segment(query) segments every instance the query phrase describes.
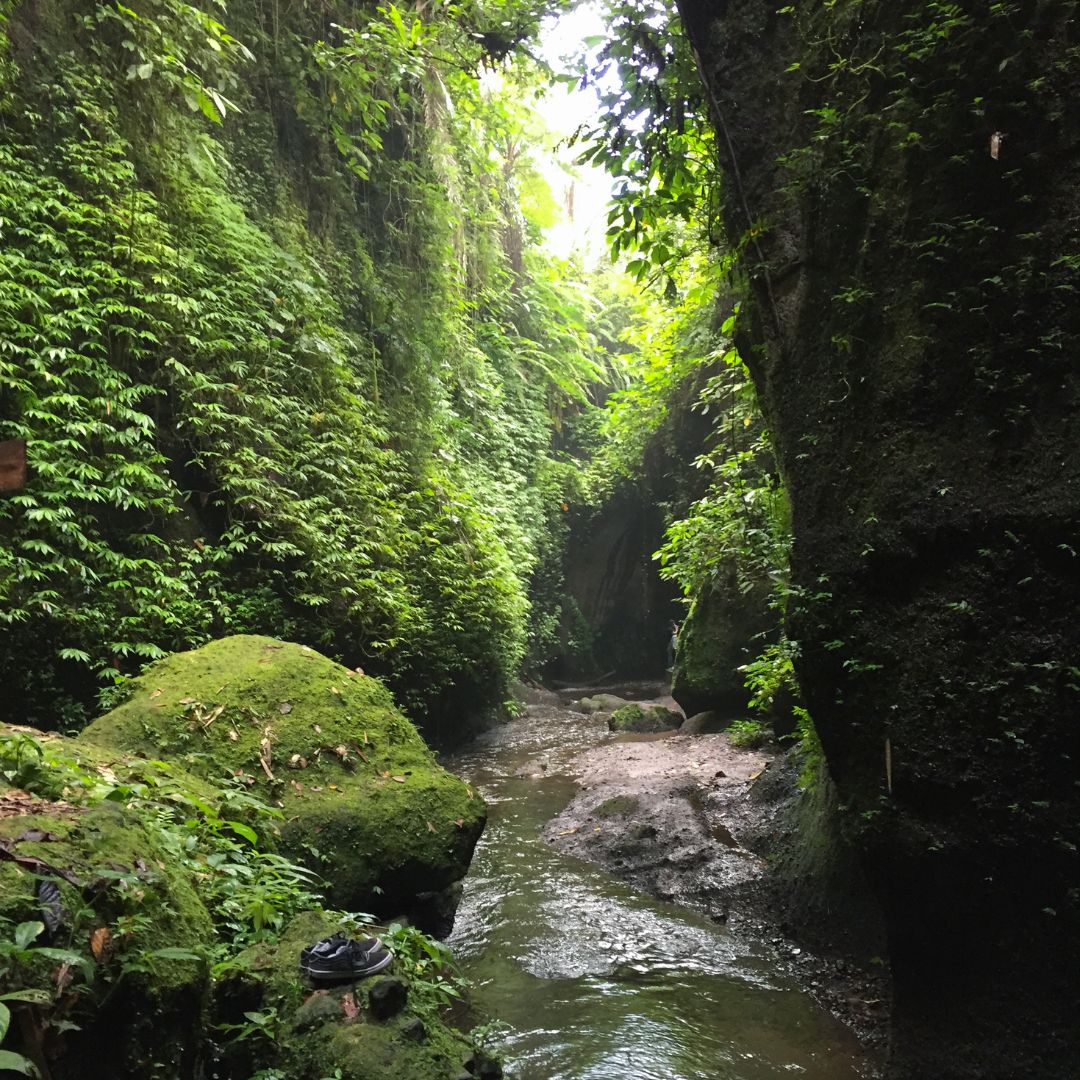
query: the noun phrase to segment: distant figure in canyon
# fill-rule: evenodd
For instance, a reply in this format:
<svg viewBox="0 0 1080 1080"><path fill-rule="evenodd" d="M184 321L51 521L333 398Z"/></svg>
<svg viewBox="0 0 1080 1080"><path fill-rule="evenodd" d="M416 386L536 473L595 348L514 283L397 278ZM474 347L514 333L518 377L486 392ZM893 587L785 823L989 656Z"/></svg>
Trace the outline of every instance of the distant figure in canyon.
<svg viewBox="0 0 1080 1080"><path fill-rule="evenodd" d="M671 672L674 667L678 642L679 624L672 619L669 623L669 636L667 646L667 656L666 671Z"/></svg>

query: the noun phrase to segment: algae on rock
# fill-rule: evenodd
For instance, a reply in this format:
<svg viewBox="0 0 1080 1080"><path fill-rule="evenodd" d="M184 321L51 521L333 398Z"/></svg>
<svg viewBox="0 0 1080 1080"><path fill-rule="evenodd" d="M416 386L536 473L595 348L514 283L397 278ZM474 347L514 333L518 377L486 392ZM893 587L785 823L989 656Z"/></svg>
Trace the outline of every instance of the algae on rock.
<svg viewBox="0 0 1080 1080"><path fill-rule="evenodd" d="M88 726L81 739L170 760L214 782L237 777L285 812L279 843L284 853L328 878L327 903L347 910L409 915L436 932L448 930L448 892L464 875L485 820L484 801L470 787L441 768L411 723L395 707L389 692L376 681L333 662L309 648L264 637L234 636L158 661L132 682L127 701Z"/></svg>
<svg viewBox="0 0 1080 1080"><path fill-rule="evenodd" d="M611 732L653 733L678 729L685 718L680 714L663 706L651 705L628 704L616 709L608 719L608 727Z"/></svg>
<svg viewBox="0 0 1080 1080"><path fill-rule="evenodd" d="M740 591L733 568L726 579L717 579L706 585L695 599L680 631L671 693L689 716L705 711L742 713L746 709L749 696L741 666L752 660L761 650L763 638L771 631L775 632L776 615L769 610L771 594L767 586L759 586L747 593Z"/></svg>

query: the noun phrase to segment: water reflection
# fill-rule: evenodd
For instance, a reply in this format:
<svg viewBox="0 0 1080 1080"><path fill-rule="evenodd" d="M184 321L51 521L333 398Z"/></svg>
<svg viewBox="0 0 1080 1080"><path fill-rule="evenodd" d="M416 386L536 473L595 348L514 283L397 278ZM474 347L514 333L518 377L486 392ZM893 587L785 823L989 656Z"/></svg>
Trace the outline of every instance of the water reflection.
<svg viewBox="0 0 1080 1080"><path fill-rule="evenodd" d="M489 735L485 742L446 764L478 786L490 803L490 822L475 855L451 944L476 988L478 1006L511 1026L502 1047L509 1070L523 1080L745 1080L795 1075L813 1080L846 1080L864 1075L852 1037L781 972L775 970L764 950L691 912L650 899L589 864L559 854L538 837L539 828L570 800L575 786L565 767L574 752L607 736L601 723L558 709L536 710Z"/></svg>

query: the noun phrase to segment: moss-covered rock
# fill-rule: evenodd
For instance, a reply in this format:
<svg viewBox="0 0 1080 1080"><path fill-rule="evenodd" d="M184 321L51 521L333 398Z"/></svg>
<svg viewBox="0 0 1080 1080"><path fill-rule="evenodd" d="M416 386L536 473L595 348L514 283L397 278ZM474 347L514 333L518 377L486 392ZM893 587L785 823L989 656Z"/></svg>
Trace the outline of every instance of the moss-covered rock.
<svg viewBox="0 0 1080 1080"><path fill-rule="evenodd" d="M380 1023L369 1008L368 997L378 978L361 979L357 984L313 990L298 971L300 949L347 926L330 913L307 912L294 919L276 943L252 947L241 954L215 991L214 1010L219 1024L242 1023L245 1013L256 1012L275 1019L267 1039L243 1040L225 1051L221 1065L226 1076L245 1080L256 1068L279 1068L293 1080L317 1080L336 1075L374 1080L431 1080L458 1076L472 1049L461 1033L449 1026L413 981L410 965L397 957L387 974L403 979L409 988L405 1009Z"/></svg>
<svg viewBox="0 0 1080 1080"><path fill-rule="evenodd" d="M586 713L590 713L614 711L627 703L626 699L607 693L601 693L593 696L581 698L577 705Z"/></svg>
<svg viewBox="0 0 1080 1080"><path fill-rule="evenodd" d="M646 733L673 730L679 727L683 720L682 715L663 706L631 704L617 709L608 719L609 731Z"/></svg>
<svg viewBox="0 0 1080 1080"><path fill-rule="evenodd" d="M214 938L210 917L199 896L194 875L174 857L134 811L108 801L87 807L32 797L17 788L0 791L0 843L10 856L0 863L0 921L9 928L35 922L41 930L24 950L10 955L0 990L42 988L54 1002L46 1012L51 1020L63 1019L77 1026L61 1034L50 1028L48 1047L52 1080L89 1080L100 1077L133 1076L174 1080L194 1075L200 1055L203 1006L209 982L207 955ZM37 889L43 880L56 883L60 892L59 927L46 929ZM36 1054L25 1042L17 1049Z"/></svg>
<svg viewBox="0 0 1080 1080"><path fill-rule="evenodd" d="M322 873L329 880L328 902L343 909L395 913L407 910L422 919L435 905L428 902L463 877L485 819L484 802L470 787L440 768L413 725L395 708L389 692L376 681L333 662L307 647L247 635L226 638L158 662L132 682L128 700L90 725L81 737L98 744L165 758L213 781L237 777L285 812L280 840L284 853Z"/></svg>
<svg viewBox="0 0 1080 1080"><path fill-rule="evenodd" d="M714 710L726 713L745 711L749 697L740 667L760 654L764 635L774 628L775 619L769 616L770 591L765 585L746 593L740 592L733 565L728 576L714 581L696 597L680 630L671 694L689 716L702 711Z"/></svg>

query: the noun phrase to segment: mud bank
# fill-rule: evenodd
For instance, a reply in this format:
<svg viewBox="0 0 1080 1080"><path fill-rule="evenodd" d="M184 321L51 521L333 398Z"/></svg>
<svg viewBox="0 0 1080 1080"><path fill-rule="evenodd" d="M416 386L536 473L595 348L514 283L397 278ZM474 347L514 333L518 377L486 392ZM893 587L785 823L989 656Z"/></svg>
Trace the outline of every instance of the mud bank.
<svg viewBox="0 0 1080 1080"><path fill-rule="evenodd" d="M696 735L665 733L614 735L576 755L569 765L581 788L569 805L546 825L543 838L557 850L591 861L658 898L689 907L769 944L776 951L778 963L798 978L824 1006L855 1031L861 1043L875 1056L884 1049L890 998L879 920L859 881L852 888L848 866L836 866L845 854L835 834L835 810L821 794L798 788L798 766L789 752L734 747L726 734Z"/></svg>

